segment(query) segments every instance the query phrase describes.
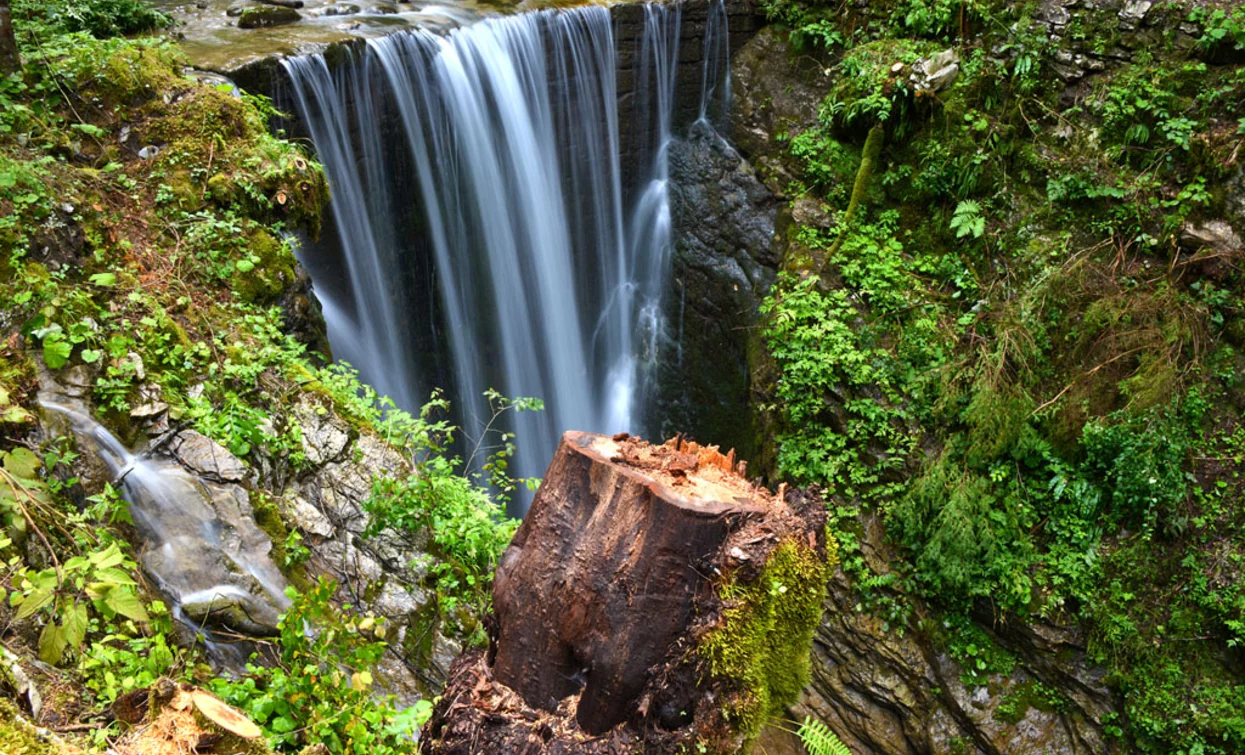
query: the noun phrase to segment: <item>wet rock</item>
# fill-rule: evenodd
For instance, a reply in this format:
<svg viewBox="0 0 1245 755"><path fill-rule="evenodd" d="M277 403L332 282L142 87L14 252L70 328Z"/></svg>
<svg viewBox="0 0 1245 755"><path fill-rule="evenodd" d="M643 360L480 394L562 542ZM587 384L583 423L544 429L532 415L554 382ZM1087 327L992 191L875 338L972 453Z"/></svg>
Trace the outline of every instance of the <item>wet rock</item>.
<svg viewBox="0 0 1245 755"><path fill-rule="evenodd" d="M331 360L332 354L327 335L327 329L321 310L319 302L314 293L311 277L300 262L295 261L293 268L293 280L280 295L278 302L282 315L284 330L327 360Z"/></svg>
<svg viewBox="0 0 1245 755"><path fill-rule="evenodd" d="M302 19L302 15L292 8L273 6L265 6L245 9L238 17L238 28L249 29L266 28L295 23Z"/></svg>
<svg viewBox="0 0 1245 755"><path fill-rule="evenodd" d="M139 387L137 401L129 413L131 418L143 422L152 422L163 416L168 410L168 404L162 400L162 388L156 383L147 383Z"/></svg>
<svg viewBox="0 0 1245 755"><path fill-rule="evenodd" d="M94 373L91 367L87 365L75 365L60 372L57 377L58 386L63 394L75 398L82 398L87 396L93 391L94 379Z"/></svg>
<svg viewBox="0 0 1245 755"><path fill-rule="evenodd" d="M235 18L241 16L248 8L255 7L248 5L234 5L226 9L226 17Z"/></svg>
<svg viewBox="0 0 1245 755"><path fill-rule="evenodd" d="M181 608L186 618L202 626L223 627L255 637L276 635L276 617L271 608L264 605L265 600L230 586L193 593L182 597Z"/></svg>
<svg viewBox="0 0 1245 755"><path fill-rule="evenodd" d="M666 437L679 430L700 438L712 438L724 448L735 447L743 458L753 458L755 436L748 421L750 339L760 303L774 281L779 262L774 230L777 201L738 152L710 128L699 128L686 139L675 139L670 146L671 210L675 232L672 292L667 296L667 325L659 366L661 432Z"/></svg>
<svg viewBox="0 0 1245 755"><path fill-rule="evenodd" d="M327 17L353 15L360 12L360 8L356 5L345 3L340 3L327 6L321 11L320 15Z"/></svg>
<svg viewBox="0 0 1245 755"><path fill-rule="evenodd" d="M832 81L829 66L824 66L810 56L797 56L792 53L783 33L772 26L764 28L734 56L731 67L734 102L731 139L734 144L756 163L758 157L777 151L785 152L785 146L777 143L775 137L782 134L794 135L817 123L818 109Z"/></svg>
<svg viewBox="0 0 1245 755"><path fill-rule="evenodd" d="M222 446L206 436L194 430L182 430L168 446L170 452L177 461L189 470L202 477L219 482L239 482L246 478L248 472L246 465Z"/></svg>

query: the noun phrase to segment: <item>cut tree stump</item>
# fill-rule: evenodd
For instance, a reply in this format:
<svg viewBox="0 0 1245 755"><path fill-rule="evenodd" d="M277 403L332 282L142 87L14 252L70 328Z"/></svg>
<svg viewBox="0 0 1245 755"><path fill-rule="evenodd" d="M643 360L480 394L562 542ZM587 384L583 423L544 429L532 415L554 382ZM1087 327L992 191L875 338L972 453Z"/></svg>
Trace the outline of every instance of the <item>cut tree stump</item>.
<svg viewBox="0 0 1245 755"><path fill-rule="evenodd" d="M714 743L715 751L734 751L798 692L830 567L825 530L825 507L818 496L802 491L773 493L745 479L745 465L729 453L677 439L658 447L633 437L566 432L529 511L497 568L493 593L495 619L488 655L467 653L455 663L448 688L422 738L424 753L597 752L672 752L692 742Z"/></svg>

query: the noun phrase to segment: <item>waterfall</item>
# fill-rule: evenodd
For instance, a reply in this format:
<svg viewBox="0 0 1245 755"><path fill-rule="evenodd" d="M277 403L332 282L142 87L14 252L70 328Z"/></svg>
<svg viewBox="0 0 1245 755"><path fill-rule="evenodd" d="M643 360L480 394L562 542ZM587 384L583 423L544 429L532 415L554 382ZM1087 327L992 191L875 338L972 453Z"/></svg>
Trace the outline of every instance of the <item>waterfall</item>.
<svg viewBox="0 0 1245 755"><path fill-rule="evenodd" d="M673 125L682 5L651 4L644 7L644 28L636 42L634 96L630 105L620 105L617 74L620 54L610 10L596 6L488 18L442 35L418 29L370 41L346 51L347 61L332 65L321 54L288 58L291 104L310 135L329 178L337 236L303 254L322 301L335 355L358 366L363 378L411 410L436 386L447 388L469 436L479 436L488 417L478 414L483 390L542 398L547 410L512 419L520 450L512 468L519 476L540 476L562 430L636 433L661 326L661 300L672 260L667 155ZM719 58L727 46L725 5L717 0L707 27L705 48ZM716 60L700 82L700 118L723 90ZM625 107L631 139L625 164L619 112Z"/></svg>
<svg viewBox="0 0 1245 755"><path fill-rule="evenodd" d="M126 501L131 518L144 543L139 559L162 593L171 599L174 617L203 636L212 658L228 667L241 670L248 656L241 648L213 641L216 633L203 625L210 620L216 628L222 619L232 629L257 634L274 633L279 613L289 605L286 581L270 557L271 542L255 524L241 489L209 483L191 474L174 461L136 455L90 415L87 407L77 400L56 394L40 393L40 404L53 422L60 417L78 439L81 450L99 458Z"/></svg>

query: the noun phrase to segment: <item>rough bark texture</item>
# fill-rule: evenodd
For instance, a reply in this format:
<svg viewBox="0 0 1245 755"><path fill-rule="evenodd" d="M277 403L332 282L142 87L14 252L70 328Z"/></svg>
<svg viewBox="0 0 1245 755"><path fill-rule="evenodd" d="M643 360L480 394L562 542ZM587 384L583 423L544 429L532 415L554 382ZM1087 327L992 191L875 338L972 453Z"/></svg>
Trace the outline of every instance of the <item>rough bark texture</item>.
<svg viewBox="0 0 1245 755"><path fill-rule="evenodd" d="M760 674L715 652L723 637L751 629L758 614L749 595L771 593L770 554L798 552L818 576L827 562L824 506L818 497L800 493L775 495L747 483L733 455L679 441L656 447L622 435L615 438L574 432L565 434L528 515L498 567L494 589L495 624L489 654L468 653L455 662L448 687L423 737L423 752L557 753L672 752L696 742L709 742L713 752L732 751L754 733L739 724L770 713L776 700ZM784 573L794 601L813 594L806 638L820 614L823 585L817 577L798 585ZM781 650L759 652L757 667L773 658L788 659L786 639L805 630L794 625L770 628ZM799 655L806 658L808 642L796 640Z"/></svg>
<svg viewBox="0 0 1245 755"><path fill-rule="evenodd" d="M0 0L0 75L6 75L20 70L21 66L11 18L11 12L9 0Z"/></svg>
<svg viewBox="0 0 1245 755"><path fill-rule="evenodd" d="M499 630L494 669L498 680L518 691L531 706L554 709L558 701L583 689L578 708L578 723L589 733L600 733L625 720L635 707L649 668L657 664L690 625L696 605L711 598L713 582L700 575L712 573L713 559L740 518L763 515L764 509L746 499L743 503L688 499L635 468L610 461L619 449L610 439L582 433L567 433L550 466L547 480L499 567L494 594Z"/></svg>

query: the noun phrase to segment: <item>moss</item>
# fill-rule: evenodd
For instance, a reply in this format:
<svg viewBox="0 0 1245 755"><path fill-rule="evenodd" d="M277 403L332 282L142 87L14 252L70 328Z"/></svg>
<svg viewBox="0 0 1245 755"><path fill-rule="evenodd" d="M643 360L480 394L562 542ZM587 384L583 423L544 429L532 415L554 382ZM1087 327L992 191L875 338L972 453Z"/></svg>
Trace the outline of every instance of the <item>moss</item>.
<svg viewBox="0 0 1245 755"><path fill-rule="evenodd" d="M6 755L60 755L64 750L55 744L40 737L34 727L20 717L16 708L8 699L0 699L0 751Z"/></svg>
<svg viewBox="0 0 1245 755"><path fill-rule="evenodd" d="M823 265L836 255L849 232L864 197L867 192L872 174L878 162L885 139L885 132L882 126L879 124L872 127L868 133L848 207L841 221L842 230L827 255Z"/></svg>
<svg viewBox="0 0 1245 755"><path fill-rule="evenodd" d="M747 583L732 580L723 587L722 597L728 607L722 612L721 622L704 637L699 647L713 674L733 684L739 692L725 702L725 710L737 729L748 741L756 737L769 719L795 700L809 677L809 654L814 631L822 614L826 582L837 560L837 545L827 535L828 558L822 559L816 552L790 539L772 549L758 578Z"/></svg>
<svg viewBox="0 0 1245 755"><path fill-rule="evenodd" d="M1068 706L1068 701L1056 690L1038 682L1030 681L1018 685L1007 691L996 709L995 718L1006 723L1016 723L1023 719L1028 710L1034 709L1047 713L1063 712Z"/></svg>
<svg viewBox="0 0 1245 755"><path fill-rule="evenodd" d="M203 188L196 187L189 171L184 169L178 169L166 176L164 183L171 195L171 203L179 209L189 212L197 211L203 204Z"/></svg>
<svg viewBox="0 0 1245 755"><path fill-rule="evenodd" d="M275 501L265 493L257 491L252 496L251 501L256 524L272 541L271 559L296 589L303 592L310 584L305 568L302 564L290 565L286 546L291 532L285 522Z"/></svg>
<svg viewBox="0 0 1245 755"><path fill-rule="evenodd" d="M252 303L266 303L278 298L295 278L295 257L285 243L265 230L257 228L248 235L245 250L254 262L254 268L236 278L234 288L237 294L245 301Z"/></svg>
<svg viewBox="0 0 1245 755"><path fill-rule="evenodd" d="M186 62L179 50L172 45L140 42L121 46L114 50L101 61L96 56L94 43L81 51L78 69L80 79L87 75L93 75L92 87L114 104L131 105L146 101L185 82L178 72Z"/></svg>

